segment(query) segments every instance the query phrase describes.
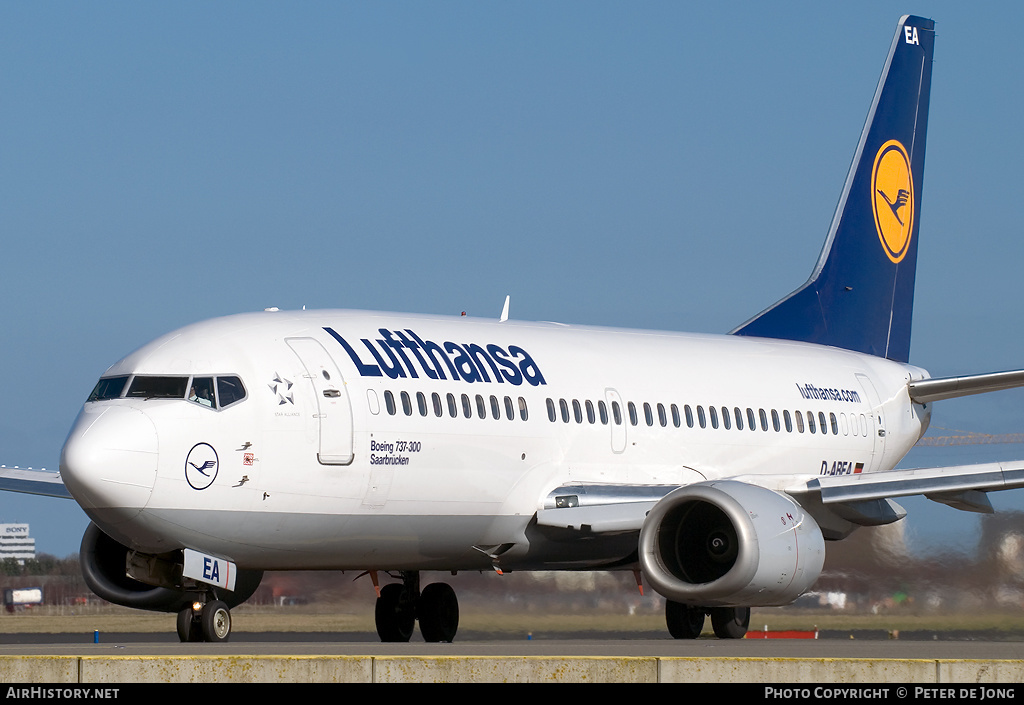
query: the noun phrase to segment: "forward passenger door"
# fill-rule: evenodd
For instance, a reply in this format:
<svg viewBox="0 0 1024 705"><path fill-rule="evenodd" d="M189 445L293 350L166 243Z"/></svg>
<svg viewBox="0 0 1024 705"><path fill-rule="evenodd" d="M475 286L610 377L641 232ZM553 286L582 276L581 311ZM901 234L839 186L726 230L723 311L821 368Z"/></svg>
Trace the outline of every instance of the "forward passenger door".
<svg viewBox="0 0 1024 705"><path fill-rule="evenodd" d="M313 387L315 402L315 418L319 436L318 459L322 465L349 465L354 458L352 411L343 376L335 363L321 344L313 338L287 338L286 342L303 364L306 372L304 376Z"/></svg>

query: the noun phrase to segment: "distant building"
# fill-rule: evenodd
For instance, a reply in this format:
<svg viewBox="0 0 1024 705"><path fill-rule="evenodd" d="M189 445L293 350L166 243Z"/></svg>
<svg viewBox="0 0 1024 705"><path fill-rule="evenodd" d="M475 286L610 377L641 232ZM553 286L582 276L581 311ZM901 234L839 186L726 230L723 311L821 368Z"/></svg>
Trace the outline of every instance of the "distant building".
<svg viewBox="0 0 1024 705"><path fill-rule="evenodd" d="M0 561L13 558L23 565L26 559L33 560L36 556L34 539L29 537L29 524L0 524Z"/></svg>

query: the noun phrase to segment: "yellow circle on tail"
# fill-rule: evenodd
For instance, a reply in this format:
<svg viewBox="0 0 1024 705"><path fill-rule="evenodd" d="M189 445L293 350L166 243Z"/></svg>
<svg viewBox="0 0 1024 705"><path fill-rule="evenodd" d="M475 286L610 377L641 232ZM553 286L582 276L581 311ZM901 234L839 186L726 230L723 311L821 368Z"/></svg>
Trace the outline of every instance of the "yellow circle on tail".
<svg viewBox="0 0 1024 705"><path fill-rule="evenodd" d="M898 140L889 140L879 149L874 160L871 182L872 205L876 230L886 254L892 262L899 263L907 253L910 244L915 214L914 189L909 156L903 145Z"/></svg>

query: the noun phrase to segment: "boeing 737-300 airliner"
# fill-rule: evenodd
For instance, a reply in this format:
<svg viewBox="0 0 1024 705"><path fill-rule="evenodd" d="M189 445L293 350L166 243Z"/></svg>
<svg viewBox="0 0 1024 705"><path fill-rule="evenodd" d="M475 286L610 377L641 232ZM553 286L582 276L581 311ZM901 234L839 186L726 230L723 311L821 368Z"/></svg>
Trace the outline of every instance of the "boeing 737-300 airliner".
<svg viewBox="0 0 1024 705"><path fill-rule="evenodd" d="M822 570L826 541L842 539L857 527L888 524L905 515L893 497L919 494L968 511L991 511L987 491L1024 487L1024 463L893 470L927 428L933 401L1024 385L1024 370L936 380L908 362L934 37L933 21L906 15L898 25L820 258L806 284L725 336L692 334L359 311L266 311L209 320L167 334L129 354L103 373L70 431L52 483L7 472L2 488L74 497L92 520L81 545L82 568L91 590L112 603L177 614L181 640L226 640L233 607L251 597L265 570L365 570L377 588L376 623L382 641L406 641L417 623L426 641L452 641L458 628L458 598L447 583L420 584L425 571L630 570L667 600L667 628L678 639L698 636L709 614L717 636L735 638L746 633L750 607L788 604L812 586Z"/></svg>

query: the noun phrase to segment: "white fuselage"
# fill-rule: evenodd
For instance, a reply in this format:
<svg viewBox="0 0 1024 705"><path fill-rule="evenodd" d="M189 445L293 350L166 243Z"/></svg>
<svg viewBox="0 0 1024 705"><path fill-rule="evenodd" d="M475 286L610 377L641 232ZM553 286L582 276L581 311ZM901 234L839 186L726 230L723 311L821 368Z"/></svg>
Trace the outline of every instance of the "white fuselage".
<svg viewBox="0 0 1024 705"><path fill-rule="evenodd" d="M106 533L129 547L149 554L188 548L232 560L243 569L488 569L488 547L503 546L502 566L512 569L618 566L636 550L635 534L619 542L577 543L569 553L537 532L530 522L553 489L569 485L678 485L733 476L776 490L821 474L886 471L893 468L927 428L928 410L907 398L906 382L927 376L918 368L848 351L788 341L338 310L244 314L194 324L147 344L108 369L105 378L143 376L205 378L233 375L244 384L245 398L220 408L194 399L120 397L86 403L69 436L61 460L62 477L75 498Z"/></svg>

